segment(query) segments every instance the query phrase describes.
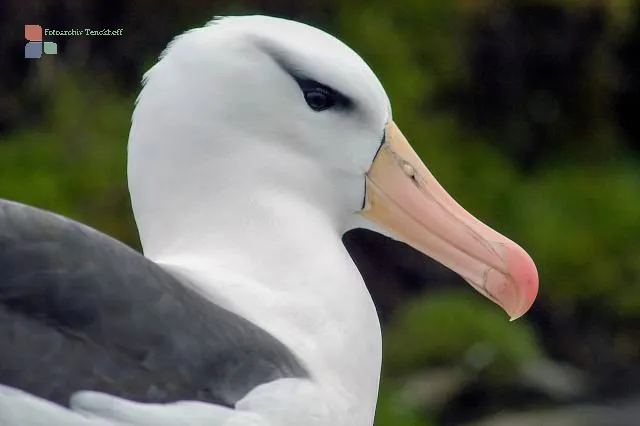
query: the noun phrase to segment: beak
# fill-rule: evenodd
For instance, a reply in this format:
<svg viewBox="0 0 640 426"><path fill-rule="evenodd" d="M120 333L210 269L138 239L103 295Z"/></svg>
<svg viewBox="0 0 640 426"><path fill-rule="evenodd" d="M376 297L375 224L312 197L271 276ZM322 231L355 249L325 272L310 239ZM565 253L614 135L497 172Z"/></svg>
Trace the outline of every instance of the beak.
<svg viewBox="0 0 640 426"><path fill-rule="evenodd" d="M366 176L366 194L365 207L361 213L367 219L387 229L404 242L441 263L460 275L479 292L502 307L513 320L525 314L533 304L538 290L538 275L534 262L522 248L504 236L485 225L462 208L441 186L420 159L393 121L386 126L385 139Z"/></svg>

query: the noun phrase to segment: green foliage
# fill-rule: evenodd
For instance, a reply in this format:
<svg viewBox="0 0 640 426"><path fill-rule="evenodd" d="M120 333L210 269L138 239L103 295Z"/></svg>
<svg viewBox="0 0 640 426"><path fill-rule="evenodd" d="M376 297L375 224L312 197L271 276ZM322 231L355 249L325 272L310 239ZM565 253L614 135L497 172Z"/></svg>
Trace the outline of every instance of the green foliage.
<svg viewBox="0 0 640 426"><path fill-rule="evenodd" d="M573 165L560 165L544 172L530 181L519 191L513 194L513 204L517 209L516 213L520 223L522 238L528 245L533 257L537 258L544 294L561 304L574 303L578 301L593 300L608 311L610 315L639 317L640 311L640 249L636 239L640 233L640 202L636 202L640 193L640 169L637 164L626 161L617 161L603 166Z"/></svg>
<svg viewBox="0 0 640 426"><path fill-rule="evenodd" d="M103 80L99 84L81 75L69 73L61 67L49 80L52 101L46 112L46 122L36 128L12 135L0 144L0 192L1 196L62 214L84 222L133 245L138 244L131 217L126 185L126 144L134 97L124 97L116 93Z"/></svg>
<svg viewBox="0 0 640 426"><path fill-rule="evenodd" d="M476 352L482 352L481 358L486 358L487 365L482 367L499 374L511 373L522 363L540 357L542 353L531 330L525 321L509 322L505 314L494 305L476 294L449 292L418 299L409 304L387 328L384 337L384 355L385 371L390 375L406 374L411 371L436 364L463 364L468 362L475 363Z"/></svg>
<svg viewBox="0 0 640 426"><path fill-rule="evenodd" d="M375 425L378 426L386 425L403 426L436 426L429 419L425 417L424 413L417 412L406 406L400 397L398 392L389 386L383 384L380 390L376 412Z"/></svg>

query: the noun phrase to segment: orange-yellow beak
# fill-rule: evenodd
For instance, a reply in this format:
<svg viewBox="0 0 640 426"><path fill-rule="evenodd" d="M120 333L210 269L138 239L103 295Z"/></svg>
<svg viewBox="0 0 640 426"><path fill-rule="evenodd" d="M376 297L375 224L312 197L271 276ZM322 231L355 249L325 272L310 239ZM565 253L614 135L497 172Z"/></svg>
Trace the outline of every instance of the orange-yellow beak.
<svg viewBox="0 0 640 426"><path fill-rule="evenodd" d="M386 127L385 140L366 175L366 204L362 212L363 216L392 232L395 236L459 274L478 291L501 306L513 320L525 314L533 304L538 290L538 274L534 263L528 254L517 244L485 225L462 208L441 186L420 159L393 121Z"/></svg>

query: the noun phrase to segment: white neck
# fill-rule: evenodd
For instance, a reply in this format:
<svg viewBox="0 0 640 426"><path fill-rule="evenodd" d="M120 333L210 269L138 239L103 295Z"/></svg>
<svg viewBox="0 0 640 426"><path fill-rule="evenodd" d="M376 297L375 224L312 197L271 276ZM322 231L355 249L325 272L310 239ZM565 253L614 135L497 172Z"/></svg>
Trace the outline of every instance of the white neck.
<svg viewBox="0 0 640 426"><path fill-rule="evenodd" d="M148 183L142 175L134 177L136 184L131 184L133 205L146 256L193 284L204 296L259 325L290 348L307 367L315 380L324 385L337 387L372 418L376 403L381 359L381 335L376 311L362 278L342 243L340 222L345 220L326 206L340 205L325 178L326 172L287 149L262 148L257 143L249 157L261 159L250 167L242 163L248 158L240 147L200 164L182 164L178 154L170 160L182 171L163 180L163 174L151 171ZM156 166L166 171L168 166L155 162ZM281 161L282 167L273 167L273 161Z"/></svg>

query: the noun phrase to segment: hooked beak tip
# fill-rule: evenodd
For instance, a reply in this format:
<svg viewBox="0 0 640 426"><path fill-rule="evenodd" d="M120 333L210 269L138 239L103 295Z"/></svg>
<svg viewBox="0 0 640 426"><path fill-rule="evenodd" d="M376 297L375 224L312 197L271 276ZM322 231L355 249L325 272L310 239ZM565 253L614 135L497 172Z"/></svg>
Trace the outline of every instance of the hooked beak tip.
<svg viewBox="0 0 640 426"><path fill-rule="evenodd" d="M515 243L508 241L503 247L503 256L508 272L508 276L503 276L503 285L497 285L493 284L496 288L491 289L491 283L487 283L487 290L498 300L500 304L510 317L510 321L514 321L524 315L532 306L537 296L539 285L538 273L535 264L527 252Z"/></svg>

